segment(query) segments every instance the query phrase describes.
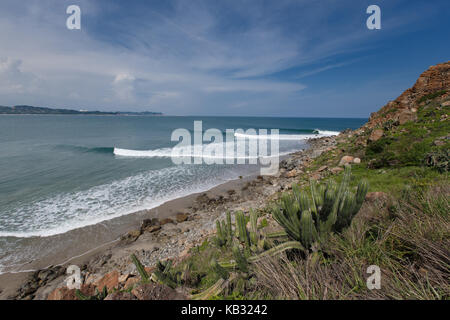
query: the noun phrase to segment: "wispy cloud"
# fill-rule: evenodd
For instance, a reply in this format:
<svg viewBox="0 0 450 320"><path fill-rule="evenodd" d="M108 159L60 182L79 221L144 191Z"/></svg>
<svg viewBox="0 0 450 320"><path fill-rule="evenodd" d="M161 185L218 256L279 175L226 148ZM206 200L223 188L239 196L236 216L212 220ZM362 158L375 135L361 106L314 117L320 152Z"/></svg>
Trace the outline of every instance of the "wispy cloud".
<svg viewBox="0 0 450 320"><path fill-rule="evenodd" d="M355 60L347 58L336 61L329 58L351 52L367 45L365 38L367 34L361 23L362 16L345 14L350 9L356 12L353 1L276 1L264 3L257 1L192 1L132 2L120 4L116 1L78 1L36 0L20 1L4 0L0 5L0 80L1 104L15 104L22 103L71 107L87 107L91 109L130 109L139 110L152 109L171 114L210 113L213 105L218 113L235 112L237 106L246 106L248 113L266 112L277 105L295 106L308 84L302 82L306 76L346 66ZM76 3L82 8L82 31L70 31L65 28L66 6ZM294 67L300 70L297 76L284 79L270 76Z"/></svg>

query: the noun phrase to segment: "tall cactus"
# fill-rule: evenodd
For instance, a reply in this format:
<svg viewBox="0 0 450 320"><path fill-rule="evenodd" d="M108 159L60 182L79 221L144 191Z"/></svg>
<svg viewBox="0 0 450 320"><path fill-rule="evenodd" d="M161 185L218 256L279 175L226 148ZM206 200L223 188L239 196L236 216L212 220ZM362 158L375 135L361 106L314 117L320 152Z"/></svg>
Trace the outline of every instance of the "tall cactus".
<svg viewBox="0 0 450 320"><path fill-rule="evenodd" d="M310 195L306 192L301 192L298 186L292 187L292 194L283 194L279 204L273 207L272 212L274 218L284 229L289 238L301 242L304 247L308 249L312 244L333 231L339 232L344 228L350 225L351 221L355 215L360 209L368 190L368 182L365 180L360 181L357 188L356 194L350 191L349 186L351 171L350 166L346 166L342 181L338 188L334 182L330 182L326 185L317 186L314 181L310 181Z"/></svg>
<svg viewBox="0 0 450 320"><path fill-rule="evenodd" d="M131 254L131 259L132 261L135 265L137 270L141 277L142 282L147 283L145 282L149 282L150 278L144 267L136 256L135 254Z"/></svg>

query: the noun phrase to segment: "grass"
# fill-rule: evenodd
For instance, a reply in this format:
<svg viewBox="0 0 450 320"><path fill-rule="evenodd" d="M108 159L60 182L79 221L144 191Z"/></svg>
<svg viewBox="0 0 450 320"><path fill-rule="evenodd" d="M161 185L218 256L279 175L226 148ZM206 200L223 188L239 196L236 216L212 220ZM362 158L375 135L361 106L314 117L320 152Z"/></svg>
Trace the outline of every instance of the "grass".
<svg viewBox="0 0 450 320"><path fill-rule="evenodd" d="M264 260L254 266L257 280L257 290L275 299L450 299L450 234L449 205L448 198L450 189L448 185L433 186L425 192L414 192L394 201L389 205L366 205L360 212L350 227L341 235L333 234L314 258L313 254L304 259L283 255ZM366 270L369 265L378 265L381 269L381 290L368 290L366 283L367 275Z"/></svg>

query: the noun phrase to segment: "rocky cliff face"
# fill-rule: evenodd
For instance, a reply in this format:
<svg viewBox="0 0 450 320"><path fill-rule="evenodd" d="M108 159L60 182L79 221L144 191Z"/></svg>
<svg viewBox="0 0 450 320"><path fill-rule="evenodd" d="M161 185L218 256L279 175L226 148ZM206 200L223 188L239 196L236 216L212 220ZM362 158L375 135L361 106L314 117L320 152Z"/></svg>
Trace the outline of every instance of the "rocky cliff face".
<svg viewBox="0 0 450 320"><path fill-rule="evenodd" d="M408 121L416 119L417 117L416 113L419 107L425 103L428 97L433 98L440 95L443 100L450 96L450 61L429 67L431 68L422 73L412 88L406 90L395 100L390 102L379 110L378 112L372 113L368 122L364 127L371 129L379 126L389 120L402 124Z"/></svg>

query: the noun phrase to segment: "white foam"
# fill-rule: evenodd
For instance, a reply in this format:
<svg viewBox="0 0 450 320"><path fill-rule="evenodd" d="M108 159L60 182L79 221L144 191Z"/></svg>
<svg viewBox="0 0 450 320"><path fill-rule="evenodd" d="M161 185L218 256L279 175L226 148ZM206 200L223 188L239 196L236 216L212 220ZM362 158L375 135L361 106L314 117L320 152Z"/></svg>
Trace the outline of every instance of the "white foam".
<svg viewBox="0 0 450 320"><path fill-rule="evenodd" d="M234 177L226 177L224 173L220 174L212 169L208 172L205 168L201 169L196 166L176 166L147 172L82 191L58 195L51 198L24 206L12 214L0 216L0 224L10 229L16 225L19 226L17 231L0 231L0 237L14 237L18 238L43 237L65 233L71 230L96 224L141 210L154 208L168 201L194 193L203 192ZM170 186L163 181L171 181ZM18 222L17 217L22 218Z"/></svg>
<svg viewBox="0 0 450 320"><path fill-rule="evenodd" d="M235 137L242 138L262 140L271 140L275 139L284 140L291 140L298 141L305 140L313 138L318 138L322 137L338 135L339 133L340 132L332 131L321 130L315 129L319 133L315 134L290 134L268 135L255 135L239 133L234 133Z"/></svg>

